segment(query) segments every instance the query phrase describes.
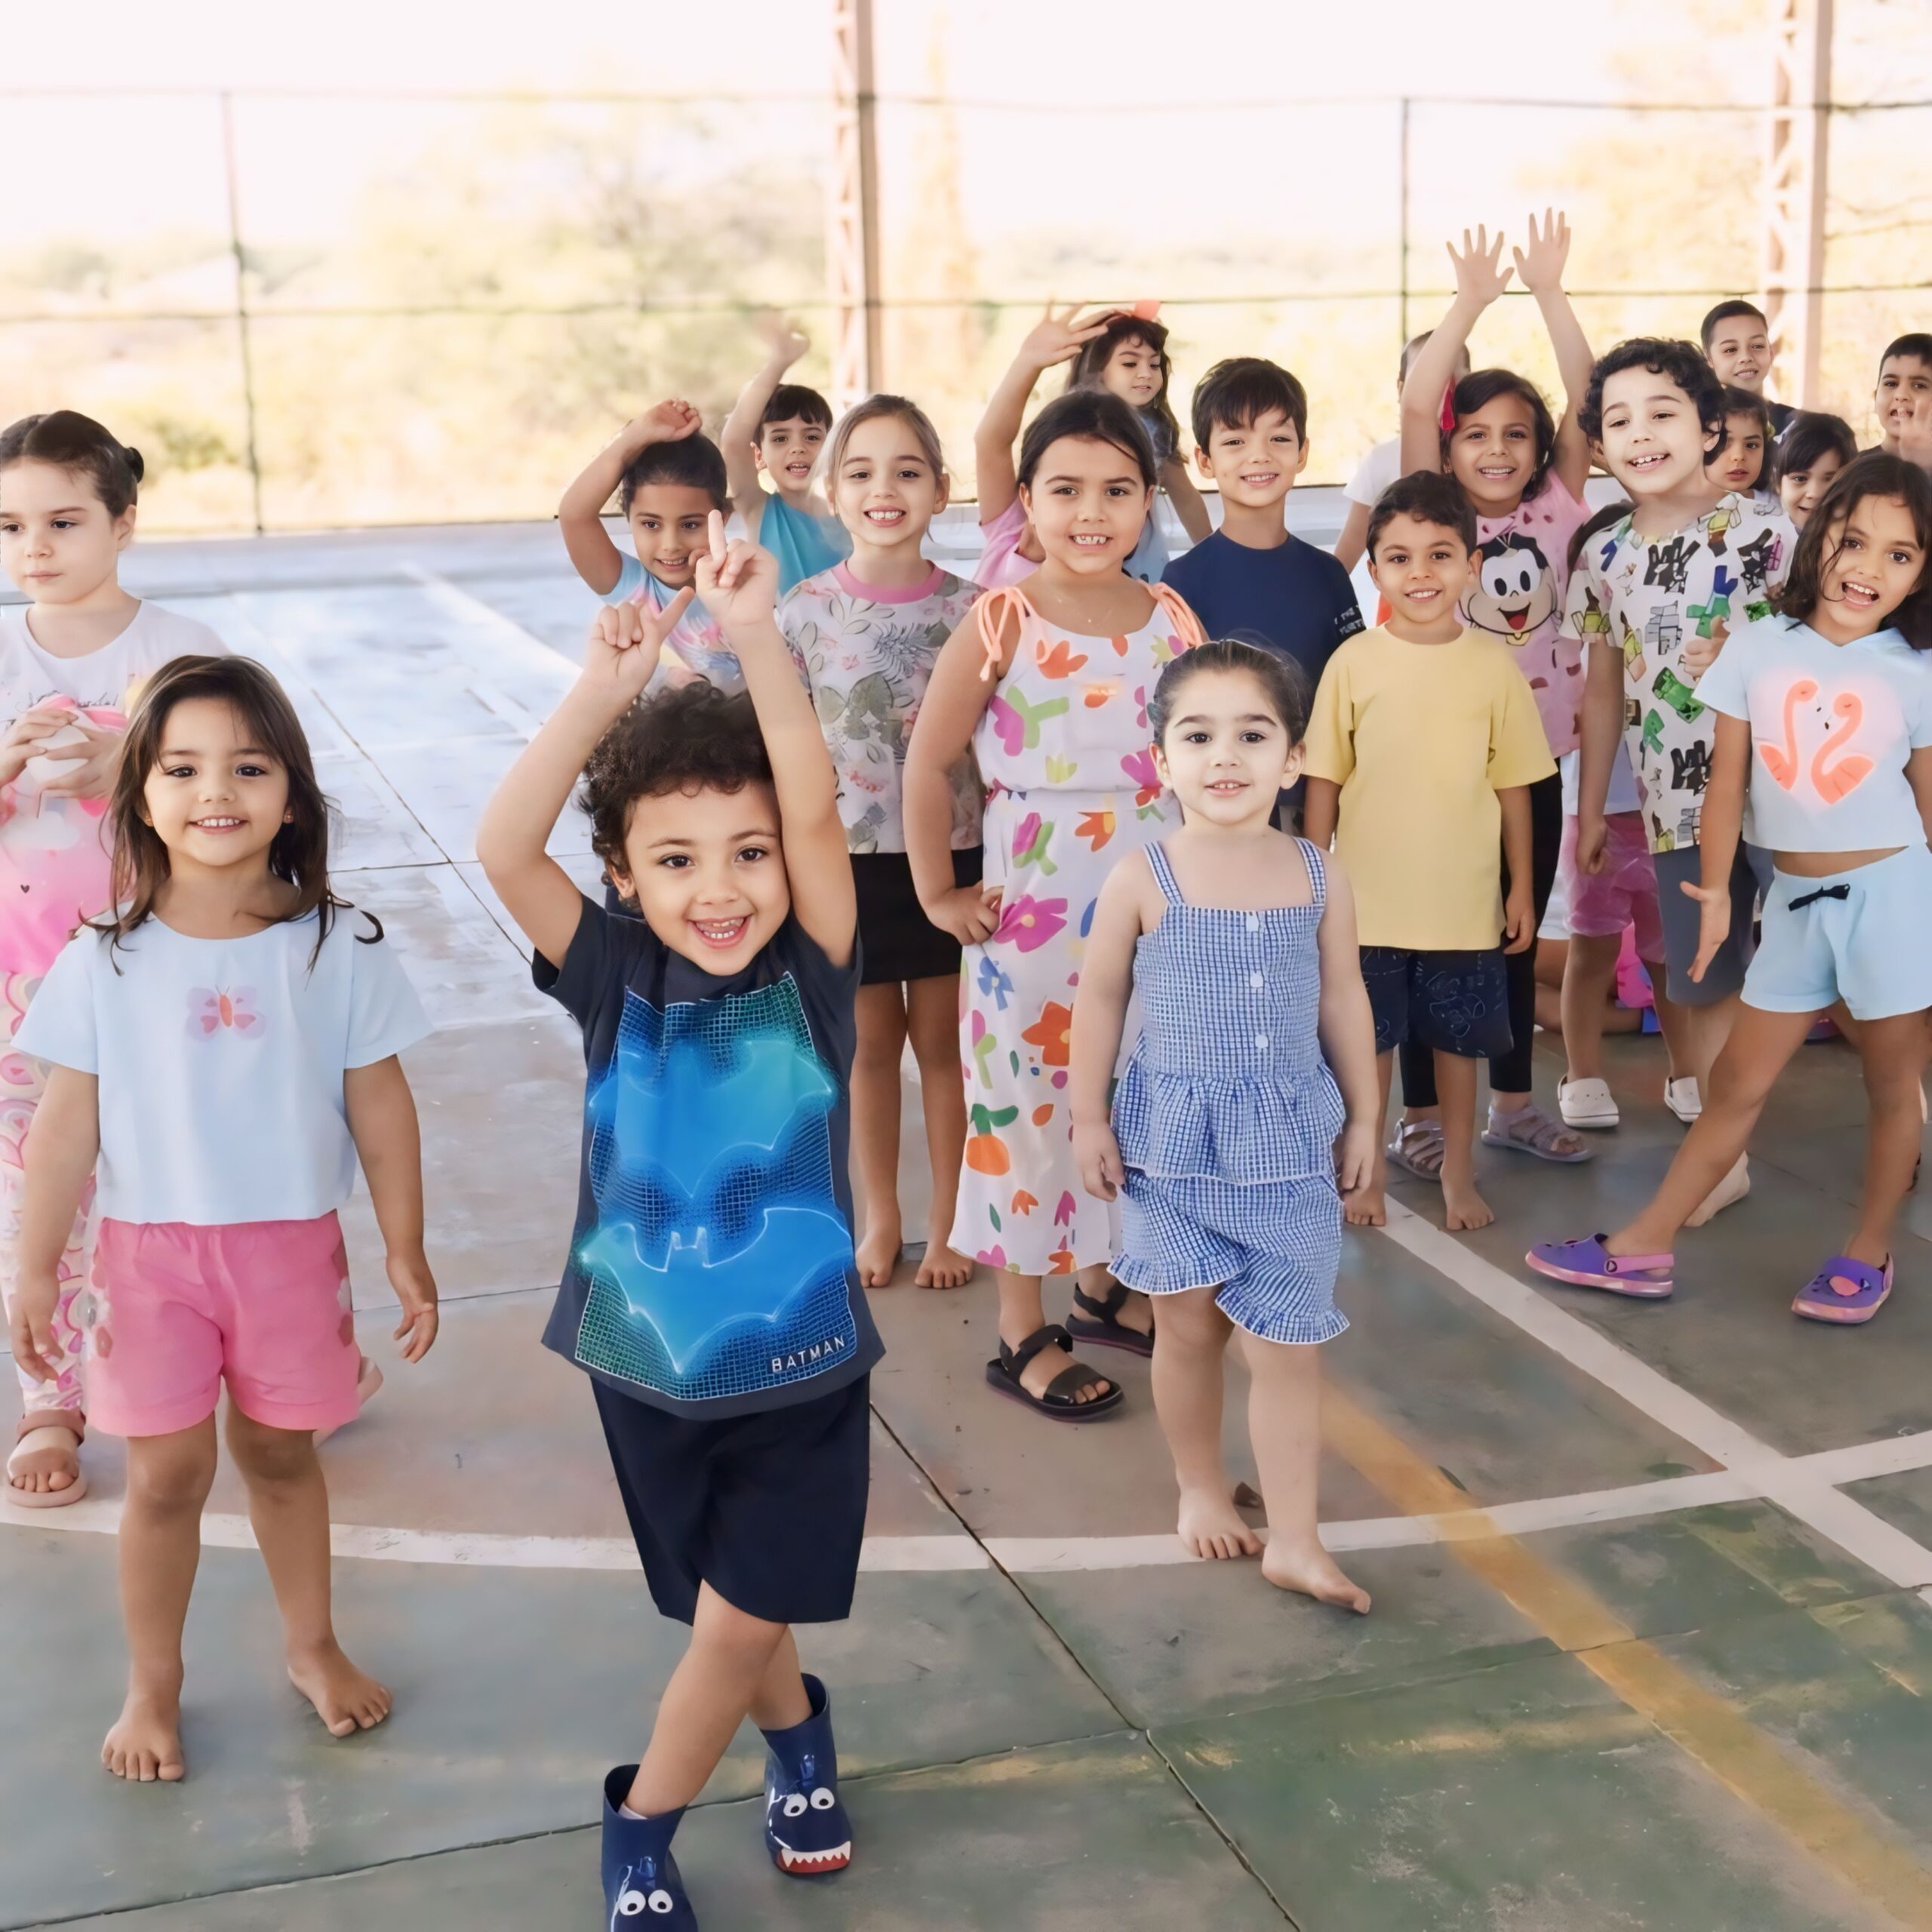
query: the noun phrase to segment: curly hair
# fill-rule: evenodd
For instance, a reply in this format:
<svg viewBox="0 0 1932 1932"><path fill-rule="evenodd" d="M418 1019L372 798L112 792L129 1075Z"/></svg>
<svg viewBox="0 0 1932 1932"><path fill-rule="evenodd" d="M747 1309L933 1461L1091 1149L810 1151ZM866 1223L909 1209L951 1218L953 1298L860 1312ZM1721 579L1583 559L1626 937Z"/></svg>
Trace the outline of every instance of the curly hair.
<svg viewBox="0 0 1932 1932"><path fill-rule="evenodd" d="M749 694L728 694L700 679L664 689L631 708L605 733L587 761L577 803L591 820L593 851L602 862L628 872L624 842L632 808L638 799L711 789L734 793L752 783L771 782L772 768Z"/></svg>
<svg viewBox="0 0 1932 1932"><path fill-rule="evenodd" d="M1662 376L1681 390L1695 408L1706 440L1721 435L1724 423L1723 384L1697 346L1683 340L1637 337L1618 343L1597 361L1593 367L1579 416L1580 424L1591 442L1601 442L1604 389L1608 377L1627 370L1640 368Z"/></svg>

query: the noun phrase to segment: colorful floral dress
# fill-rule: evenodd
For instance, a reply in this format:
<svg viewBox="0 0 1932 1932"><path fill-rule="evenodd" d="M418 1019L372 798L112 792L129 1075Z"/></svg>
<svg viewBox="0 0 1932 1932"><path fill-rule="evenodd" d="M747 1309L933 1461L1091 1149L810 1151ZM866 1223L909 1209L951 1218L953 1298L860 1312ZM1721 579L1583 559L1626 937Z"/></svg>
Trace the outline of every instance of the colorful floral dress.
<svg viewBox="0 0 1932 1932"><path fill-rule="evenodd" d="M1108 638L1071 634L1047 623L1017 586L987 593L977 606L989 676L998 665L998 641L1010 612L1019 617L1019 641L974 734L974 753L988 792L984 827L986 880L1002 891L1000 926L986 943L964 949L961 1036L970 1126L952 1244L985 1264L1023 1275L1064 1273L1109 1260L1112 1234L1106 1204L1084 1194L1073 1158L1068 1087L1072 1006L1097 894L1116 861L1179 825L1179 809L1155 776L1146 703L1163 666L1201 638L1193 613L1166 586L1154 587L1156 610L1134 633Z"/></svg>

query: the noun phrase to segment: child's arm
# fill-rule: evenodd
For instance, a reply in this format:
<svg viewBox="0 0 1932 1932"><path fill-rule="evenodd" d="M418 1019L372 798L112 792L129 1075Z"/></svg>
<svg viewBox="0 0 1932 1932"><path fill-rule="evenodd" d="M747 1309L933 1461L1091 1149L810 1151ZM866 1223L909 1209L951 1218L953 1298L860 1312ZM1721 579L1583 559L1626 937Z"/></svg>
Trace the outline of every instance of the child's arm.
<svg viewBox="0 0 1932 1932"><path fill-rule="evenodd" d="M1932 844L1932 746L1915 748L1909 753L1906 769L1909 783L1913 792L1929 844Z"/></svg>
<svg viewBox="0 0 1932 1932"><path fill-rule="evenodd" d="M1332 552L1344 569L1352 574L1365 549L1369 520L1371 512L1371 506L1352 501L1346 521Z"/></svg>
<svg viewBox="0 0 1932 1932"><path fill-rule="evenodd" d="M1580 708L1577 863L1580 871L1595 876L1601 869L1607 834L1605 811L1618 740L1623 730L1624 672L1621 651L1607 634L1586 636L1586 688Z"/></svg>
<svg viewBox="0 0 1932 1932"><path fill-rule="evenodd" d="M1527 786L1500 787L1497 794L1501 809L1503 851L1511 882L1505 906L1506 953L1521 953L1534 944L1536 936L1532 874L1532 822Z"/></svg>
<svg viewBox="0 0 1932 1932"><path fill-rule="evenodd" d="M632 420L569 485L559 503L558 516L568 554L581 579L601 597L615 588L621 574L623 558L602 523L602 512L627 466L645 448L654 442L678 440L694 432L701 426L699 412L688 403L674 399L662 402Z"/></svg>
<svg viewBox="0 0 1932 1932"><path fill-rule="evenodd" d="M61 1351L52 1325L60 1293L59 1263L99 1152L98 1076L56 1064L50 1069L45 1092L34 1113L25 1151L24 1198L17 1253L17 1279L8 1309L11 1346L18 1365L37 1382L52 1381L60 1372Z"/></svg>
<svg viewBox="0 0 1932 1932"><path fill-rule="evenodd" d="M346 1118L367 1181L377 1221L384 1241L387 1275L398 1298L403 1318L394 1333L405 1361L421 1361L436 1339L438 1324L438 1291L423 1245L424 1218L419 1121L411 1090L398 1059L392 1055L370 1064L346 1069L343 1076Z"/></svg>
<svg viewBox="0 0 1932 1932"><path fill-rule="evenodd" d="M719 445L726 461L728 482L735 511L743 518L749 540L755 543L765 498L755 455L764 411L790 368L809 349L809 339L790 321L767 316L761 328L769 347L766 361L743 387L720 432Z"/></svg>
<svg viewBox="0 0 1932 1932"><path fill-rule="evenodd" d="M1337 1150L1337 1185L1345 1195L1365 1186L1373 1177L1379 1129L1380 1100L1373 1016L1361 971L1360 953L1352 888L1339 862L1331 857L1324 861L1327 899L1318 934L1321 978L1318 1024L1322 1050L1343 1095L1347 1115Z"/></svg>
<svg viewBox="0 0 1932 1932"><path fill-rule="evenodd" d="M1082 961L1078 993L1073 1004L1069 1089L1075 1156L1086 1192L1103 1201L1113 1201L1124 1180L1121 1160L1109 1116L1109 1088L1118 1054L1131 991L1134 943L1145 928L1143 905L1152 884L1147 860L1138 852L1116 865L1103 884Z"/></svg>
<svg viewBox="0 0 1932 1932"><path fill-rule="evenodd" d="M902 812L909 865L922 908L931 922L968 945L982 943L998 928L998 889L955 884L950 844L952 805L950 774L971 748L974 732L995 691L995 681L979 675L986 658L977 608L969 612L940 651L909 743L902 777ZM1002 640L1008 653L1017 641L1017 614L1011 617Z"/></svg>
<svg viewBox="0 0 1932 1932"><path fill-rule="evenodd" d="M1589 468L1590 451L1579 420L1578 412L1589 383L1595 358L1561 283L1571 239L1565 215L1546 208L1540 232L1534 214L1529 217L1529 247L1513 251L1515 268L1524 287L1534 296L1547 330L1564 390L1565 408L1557 429L1552 468L1573 499L1580 500Z"/></svg>
<svg viewBox="0 0 1932 1932"><path fill-rule="evenodd" d="M1325 852L1332 848L1338 817L1340 785L1334 780L1309 777L1304 780L1303 835Z"/></svg>
<svg viewBox="0 0 1932 1932"><path fill-rule="evenodd" d="M976 429L974 439L979 521L983 528L1005 512L1016 499L1018 488L1014 455L1026 405L1040 377L1048 368L1073 359L1086 342L1100 334L1116 311L1106 310L1086 318L1076 314L1077 305L1070 305L1063 315L1056 315L1050 300L1041 318L1023 341L1014 361L994 391Z"/></svg>
<svg viewBox="0 0 1932 1932"><path fill-rule="evenodd" d="M714 512L709 521L710 552L697 561L697 593L738 656L774 774L784 860L794 912L801 926L835 966L844 967L853 958L856 929L856 897L845 829L838 813L837 777L813 703L775 620L777 560L749 542L725 545L721 517Z"/></svg>
<svg viewBox="0 0 1932 1932"><path fill-rule="evenodd" d="M1752 750L1749 720L1717 712L1712 764L1703 802L1699 829L1700 884L1683 881L1683 890L1700 904L1699 948L1689 974L1693 982L1698 982L1728 934L1731 909L1730 877L1740 840Z"/></svg>
<svg viewBox="0 0 1932 1932"><path fill-rule="evenodd" d="M1170 460L1161 469L1161 482L1192 542L1198 544L1212 533L1212 521L1201 494L1178 457ZM1149 516L1155 512L1150 505Z"/></svg>
<svg viewBox="0 0 1932 1932"><path fill-rule="evenodd" d="M687 586L661 611L635 605L601 608L592 621L580 678L504 777L485 808L475 838L477 855L492 886L538 953L560 967L577 929L583 897L578 887L544 848L593 749L608 728L644 691L659 664L663 641L695 594Z"/></svg>
<svg viewBox="0 0 1932 1932"><path fill-rule="evenodd" d="M1499 266L1503 238L1500 233L1491 245L1485 227L1478 227L1473 241L1466 229L1460 255L1452 242L1446 246L1454 269L1457 294L1447 313L1415 355L1402 389L1401 474L1443 469L1441 418L1443 396L1451 382L1476 319L1506 289L1513 271Z"/></svg>

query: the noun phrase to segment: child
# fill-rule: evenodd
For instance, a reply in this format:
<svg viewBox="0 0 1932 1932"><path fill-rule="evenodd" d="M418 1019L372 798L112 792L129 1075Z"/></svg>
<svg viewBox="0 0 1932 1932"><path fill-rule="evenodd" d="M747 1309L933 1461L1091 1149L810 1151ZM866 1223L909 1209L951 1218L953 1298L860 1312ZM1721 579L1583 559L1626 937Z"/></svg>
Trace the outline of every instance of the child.
<svg viewBox="0 0 1932 1932"><path fill-rule="evenodd" d="M1761 507L1769 507L1774 499L1762 486L1773 433L1768 406L1762 397L1737 385L1725 385L1722 392L1724 425L1722 439L1706 465L1707 478L1724 494L1735 494L1758 500Z"/></svg>
<svg viewBox="0 0 1932 1932"><path fill-rule="evenodd" d="M30 1137L11 1346L29 1374L51 1380L63 1359L54 1327L62 1254L98 1157L100 1224L91 1286L89 1403L97 1426L128 1438L128 1494L118 1551L131 1658L127 1702L101 1752L115 1775L141 1781L181 1779L182 1633L198 1555L201 1512L217 1467L216 1405L224 1380L229 1395L226 1433L283 1617L289 1678L337 1737L387 1717L392 1696L343 1654L331 1626L328 1498L310 1434L357 1414L358 1367L346 1262L337 1217L360 1160L384 1240L405 1361L421 1360L437 1334L436 1288L425 1258L417 1115L398 1056L429 1028L377 921L334 897L328 877L328 813L296 714L270 674L240 657L182 656L151 678L128 731L109 808L114 841L112 911L83 929L54 962L18 1034L17 1049L51 1065Z"/></svg>
<svg viewBox="0 0 1932 1932"><path fill-rule="evenodd" d="M1915 333L1903 335L1890 343L1883 353L1874 397L1874 408L1883 432L1880 447L1887 454L1902 454L1902 444L1910 443L1914 461L1919 460L1924 420L1932 417L1932 334Z"/></svg>
<svg viewBox="0 0 1932 1932"><path fill-rule="evenodd" d="M1105 391L1075 389L1049 403L1026 431L1017 475L1021 509L1038 534L1045 558L1026 585L985 596L942 650L913 734L903 778L907 854L926 913L965 946L960 1041L971 1126L951 1244L997 1271L999 1351L986 1372L993 1389L1054 1420L1088 1420L1119 1406L1119 1386L1072 1358L1070 1336L1146 1355L1152 1348L1146 1305L1106 1278L1112 1234L1103 1208L1084 1198L1072 1146L1066 1088L1071 1010L1096 897L1117 859L1159 836L1174 814L1152 761L1146 706L1161 667L1200 638L1193 615L1166 586L1151 589L1125 575L1157 487L1153 454L1136 412ZM985 886L958 883L952 866L952 772L971 748L986 788ZM1076 1315L1065 1327L1046 1322L1041 1278L1072 1274Z"/></svg>
<svg viewBox="0 0 1932 1932"><path fill-rule="evenodd" d="M559 518L568 554L580 577L608 605L636 601L661 612L675 602L679 615L662 633L662 660L651 688L703 677L726 692L743 689L743 679L715 619L687 593L694 583L697 560L706 549L709 518L728 507L726 464L716 445L702 433L700 413L686 401L664 401L629 423L569 486L559 504ZM637 553L627 557L613 543L602 521L603 508L614 491Z"/></svg>
<svg viewBox="0 0 1932 1932"><path fill-rule="evenodd" d="M226 648L208 627L129 594L118 584L118 557L133 538L143 459L89 417L64 410L20 419L0 433L0 566L29 603L0 609L0 1024L11 1041L41 980L77 924L100 915L112 903L105 807L134 691L175 655L221 654ZM43 1380L20 1371L23 1412L3 1492L13 1503L32 1508L66 1506L88 1493L77 1453L86 1426L81 1366L93 1215L84 1201L57 1265L60 1291L51 1323L52 1375ZM44 1089L39 1068L23 1054L8 1051L0 1061L0 1286L11 1306L19 1275L24 1140Z"/></svg>
<svg viewBox="0 0 1932 1932"><path fill-rule="evenodd" d="M1401 474L1402 437L1398 434L1375 445L1358 466L1343 493L1350 506L1333 553L1352 578L1364 555L1369 515L1380 494ZM1398 411L1412 361L1433 332L1426 331L1410 339L1400 353L1396 395ZM1466 346L1457 358L1452 380L1459 382L1470 374L1470 361Z"/></svg>
<svg viewBox="0 0 1932 1932"><path fill-rule="evenodd" d="M1840 417L1825 412L1800 411L1793 417L1774 454L1774 478L1781 504L1797 532L1801 534L1811 515L1838 473L1857 454L1855 437L1849 423Z"/></svg>
<svg viewBox="0 0 1932 1932"><path fill-rule="evenodd" d="M1579 870L1595 875L1606 863L1606 799L1620 734L1635 774L1657 883L1669 998L1685 1008L1685 1051L1701 1097L1733 1017L1749 953L1758 874L1749 851L1738 851L1731 872L1736 911L1724 946L1695 980L1690 975L1699 937L1682 887L1697 878L1700 821L1709 770L1714 725L1694 685L1716 660L1731 622L1768 614L1772 594L1782 584L1795 537L1782 511L1721 494L1704 467L1723 430L1722 387L1694 344L1638 337L1617 346L1593 369L1581 419L1604 463L1635 505L1629 516L1583 553L1571 587L1566 621L1589 650L1575 850ZM1706 1217L1749 1192L1748 1168L1743 1159L1698 1213Z"/></svg>
<svg viewBox="0 0 1932 1932"><path fill-rule="evenodd" d="M714 512L697 582L742 663L748 695L685 687L636 704L689 590L660 611L636 605L599 612L577 684L506 776L485 812L476 844L488 878L534 948L534 975L583 1028L588 1070L579 1208L567 1269L544 1341L587 1371L651 1593L662 1613L693 1626L641 1764L614 1769L605 1781L602 1871L609 1923L649 1912L692 1927L670 1839L749 1711L768 1738L766 1846L781 1872L810 1875L844 1866L851 1851L824 1686L801 1673L790 1626L848 1615L860 1555L868 1482L868 1374L882 1352L854 1272L847 1166L847 1090L858 972L853 881L831 757L774 617L776 560L746 543L726 546ZM584 792L595 850L638 916L609 913L584 897L543 848L588 761Z"/></svg>
<svg viewBox="0 0 1932 1932"><path fill-rule="evenodd" d="M1701 700L1718 718L1714 768L1704 801L1701 884L1685 887L1700 914L1695 977L1717 956L1734 915L1730 882L1732 856L1744 823L1775 857L1777 878L1765 900L1762 942L1745 979L1742 1011L1718 1061L1703 1111L1651 1202L1615 1234L1533 1247L1528 1265L1552 1278L1652 1300L1672 1292L1676 1234L1739 1159L1776 1079L1820 1015L1842 997L1857 1020L1870 1113L1863 1193L1855 1233L1798 1292L1792 1308L1802 1318L1847 1324L1870 1321L1892 1290L1891 1228L1918 1159L1922 1122L1919 1080L1928 1044L1923 1015L1932 1001L1932 486L1915 465L1872 452L1843 472L1799 540L1778 615L1755 622L1731 641L1698 686Z"/></svg>
<svg viewBox="0 0 1932 1932"><path fill-rule="evenodd" d="M1500 1057L1512 1044L1503 952L1525 953L1533 939L1529 788L1555 772L1531 691L1506 646L1466 628L1457 608L1472 572L1475 518L1455 481L1420 471L1385 491L1370 521L1369 557L1377 586L1392 606L1389 625L1350 639L1333 657L1316 695L1308 737L1306 832L1318 848L1334 844L1357 888L1363 974L1374 1017L1382 1118L1386 1115L1395 1047L1412 1036L1432 1051L1442 1104L1441 1183L1451 1231L1480 1228L1494 1218L1473 1184L1474 1057ZM1361 1226L1383 1223L1386 1171L1380 1146L1372 1176L1344 1202L1348 1220ZM1500 888L1498 850L1507 869L1507 896Z"/></svg>
<svg viewBox="0 0 1932 1932"><path fill-rule="evenodd" d="M1370 1599L1327 1555L1317 1531L1319 1368L1316 1349L1349 1325L1334 1306L1343 1219L1337 1189L1358 1190L1373 1173L1377 1132L1374 1024L1362 980L1348 881L1316 846L1272 829L1275 798L1297 775L1306 710L1299 675L1277 657L1240 642L1210 642L1175 660L1162 673L1148 706L1158 774L1180 803L1183 827L1115 866L1099 898L1075 1011L1071 1073L1075 1151L1086 1192L1109 1202L1124 1193L1118 1278L1161 1299L1152 1371L1155 1402L1180 1486L1178 1535L1198 1558L1255 1554L1260 1545L1235 1510L1222 1453L1223 1356L1235 1327L1251 1371L1250 1431L1271 1530L1262 1568L1270 1583L1364 1614ZM1131 998L1139 996L1145 1023L1108 1114L1108 1093Z"/></svg>
<svg viewBox="0 0 1932 1932"><path fill-rule="evenodd" d="M1571 537L1589 514L1582 495L1589 455L1576 416L1591 366L1590 350L1561 284L1571 240L1566 219L1554 211L1530 221L1528 248L1513 251L1515 268L1542 314L1566 391L1564 416L1555 422L1536 386L1507 369L1484 369L1456 383L1445 411L1438 409L1456 361L1477 318L1506 289L1512 271L1500 265L1503 237L1490 244L1484 229L1448 251L1455 269L1457 296L1413 366L1404 401L1404 469L1444 470L1460 486L1476 515L1477 552L1460 608L1465 623L1508 645L1534 695L1552 755L1559 759L1577 746L1581 652L1561 626ZM1591 1158L1580 1137L1537 1106L1532 1090L1536 952L1534 928L1528 946L1506 960L1509 1047L1489 1064L1490 1105L1482 1137L1485 1144L1566 1164ZM1435 1111L1434 1055L1414 1039L1402 1048L1404 1114L1390 1152L1399 1166L1433 1180L1442 1169L1442 1128ZM1535 926L1540 926L1557 872L1563 822L1561 784L1555 772L1531 790L1531 887Z"/></svg>
<svg viewBox="0 0 1932 1932"><path fill-rule="evenodd" d="M978 589L926 561L921 549L932 518L946 503L948 478L937 433L924 412L904 398L880 395L847 412L826 453L827 483L841 521L854 533L851 558L800 583L779 607L779 626L807 678L835 766L857 894L862 968L852 1084L854 1132L866 1214L856 1254L862 1286L888 1284L900 1255L902 1228L897 1193L901 1059L909 1034L917 1060L932 1178L929 1226L915 1280L919 1287L955 1287L969 1278L973 1264L949 1245L966 1130L957 1038L959 940L928 920L918 900L906 853L900 793L906 744L940 645L964 618ZM982 792L969 757L951 774L952 870L958 886L980 881Z"/></svg>
<svg viewBox="0 0 1932 1932"><path fill-rule="evenodd" d="M771 351L765 365L744 386L720 434L734 508L743 523L746 537L771 552L779 562L779 594L781 598L801 580L828 569L851 552L852 537L831 509L829 490L814 486L813 472L833 422L830 407L819 392L782 379L810 347L807 336L789 323L768 317L764 329ZM762 478L769 475L774 488L768 494Z"/></svg>
<svg viewBox="0 0 1932 1932"><path fill-rule="evenodd" d="M1166 565L1163 580L1185 598L1211 637L1248 632L1298 664L1312 691L1339 643L1363 627L1361 616L1346 571L1327 552L1289 534L1284 510L1288 493L1307 460L1307 400L1300 382L1271 361L1244 356L1219 362L1196 386L1191 405L1196 465L1220 489L1223 510L1220 528Z"/></svg>
<svg viewBox="0 0 1932 1932"><path fill-rule="evenodd" d="M1742 389L1764 401L1773 439L1781 438L1797 411L1792 405L1764 399L1763 392L1776 358L1777 347L1770 337L1767 319L1761 310L1746 300L1733 299L1718 303L1704 317L1700 332L1704 354L1721 383Z"/></svg>

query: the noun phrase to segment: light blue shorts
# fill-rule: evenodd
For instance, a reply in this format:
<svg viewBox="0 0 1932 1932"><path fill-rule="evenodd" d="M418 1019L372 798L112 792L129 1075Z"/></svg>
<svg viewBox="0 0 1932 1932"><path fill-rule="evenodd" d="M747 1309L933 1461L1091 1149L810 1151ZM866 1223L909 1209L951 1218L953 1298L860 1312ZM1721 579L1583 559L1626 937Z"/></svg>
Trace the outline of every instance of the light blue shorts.
<svg viewBox="0 0 1932 1932"><path fill-rule="evenodd" d="M1856 1020L1883 1019L1932 1008L1932 850L1916 844L1868 866L1823 878L1806 878L1777 872L1764 901L1760 945L1743 982L1743 1001L1761 1011L1783 1013L1820 1012L1841 998Z"/></svg>

